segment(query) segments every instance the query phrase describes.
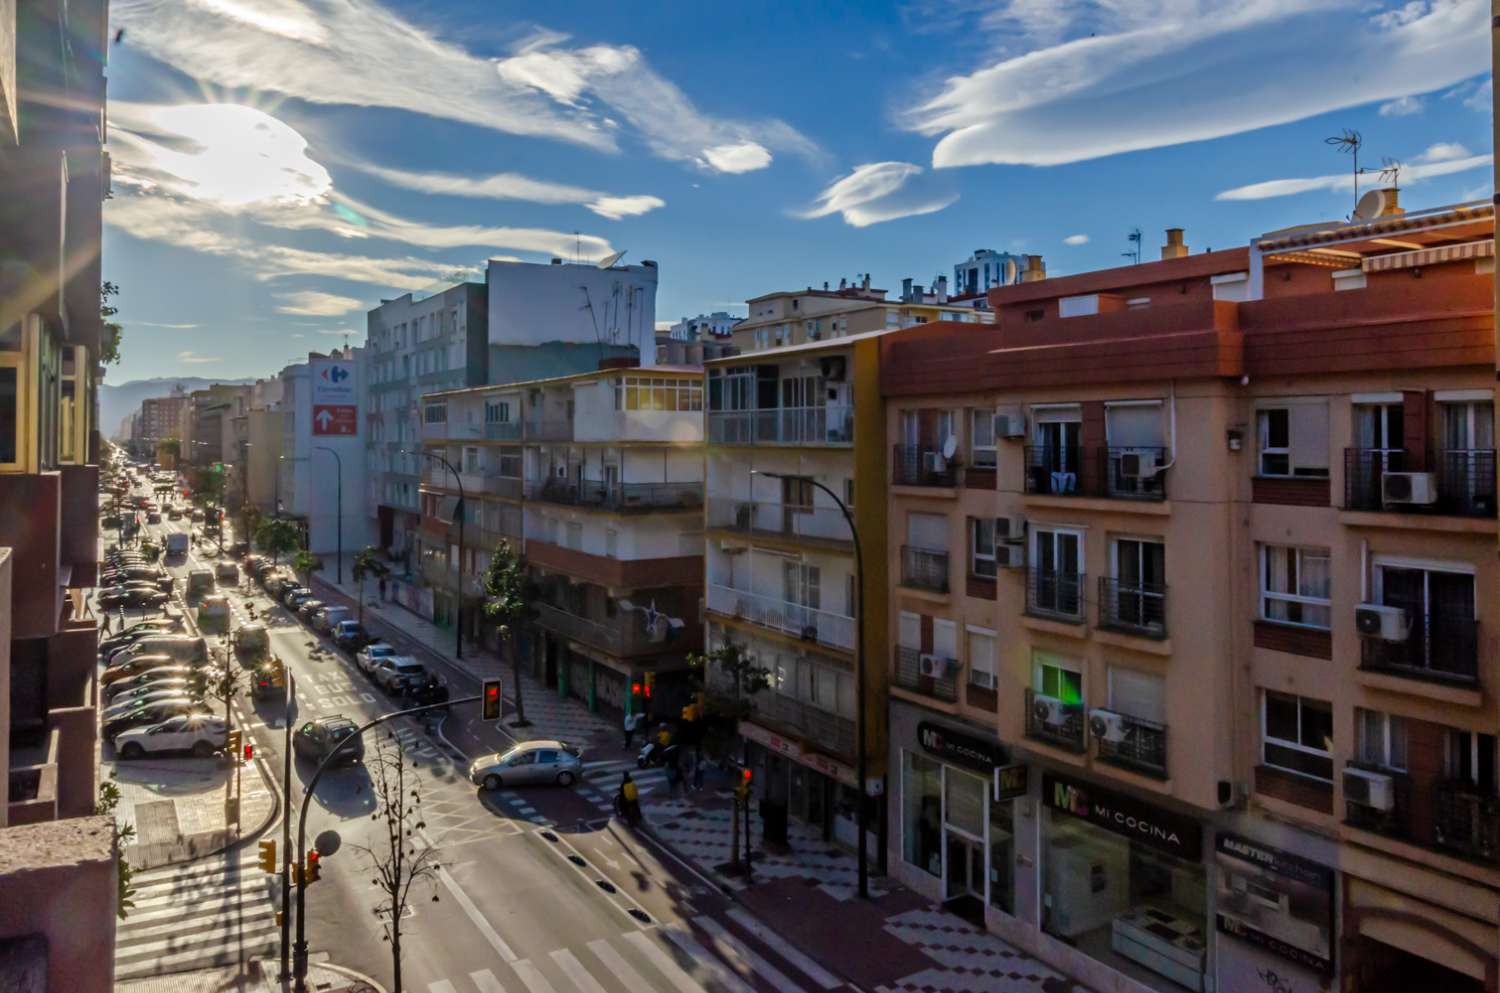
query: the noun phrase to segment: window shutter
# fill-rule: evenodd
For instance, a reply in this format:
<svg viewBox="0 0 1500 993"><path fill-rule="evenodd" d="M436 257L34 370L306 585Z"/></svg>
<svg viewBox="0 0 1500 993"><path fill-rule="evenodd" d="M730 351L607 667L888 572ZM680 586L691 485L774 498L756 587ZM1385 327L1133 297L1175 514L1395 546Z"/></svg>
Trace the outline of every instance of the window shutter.
<svg viewBox="0 0 1500 993"><path fill-rule="evenodd" d="M1131 404L1108 407L1106 411L1108 445L1113 448L1164 447L1164 433L1162 425L1162 408L1160 404Z"/></svg>
<svg viewBox="0 0 1500 993"><path fill-rule="evenodd" d="M1294 469L1328 469L1329 462L1328 408L1326 402L1310 404L1297 404L1289 407L1291 461Z"/></svg>
<svg viewBox="0 0 1500 993"><path fill-rule="evenodd" d="M921 642L921 623L919 614L903 611L899 615L899 643L900 647L920 652Z"/></svg>
<svg viewBox="0 0 1500 993"><path fill-rule="evenodd" d="M933 626L933 654L941 658L957 659L957 626L955 621L947 619L934 619Z"/></svg>
<svg viewBox="0 0 1500 993"><path fill-rule="evenodd" d="M1125 715L1164 724L1165 718L1164 681L1159 675L1115 667L1110 668L1110 709Z"/></svg>

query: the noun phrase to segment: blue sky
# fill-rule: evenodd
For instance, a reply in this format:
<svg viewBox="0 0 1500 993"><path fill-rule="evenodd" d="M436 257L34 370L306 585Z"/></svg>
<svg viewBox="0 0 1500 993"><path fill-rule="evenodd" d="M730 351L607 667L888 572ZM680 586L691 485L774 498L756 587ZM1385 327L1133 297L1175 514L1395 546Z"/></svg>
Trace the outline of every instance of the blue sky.
<svg viewBox="0 0 1500 993"><path fill-rule="evenodd" d="M183 374L230 377L268 375L305 352L363 339L365 309L494 257L600 256L617 249L660 262L659 319L742 306L746 296L864 273L894 291L904 275L925 283L979 247L1043 254L1053 275L1120 264L1129 229L1142 227L1149 258L1169 226L1185 227L1192 249L1232 247L1267 229L1346 215L1352 205L1350 161L1322 140L1348 127L1364 135L1361 165L1398 159L1408 208L1491 195L1488 7L1483 0L962 0L838 5L310 0L113 0L112 17L125 34L110 51L110 137L116 196L106 205L105 276L120 284L125 356L110 381Z"/></svg>

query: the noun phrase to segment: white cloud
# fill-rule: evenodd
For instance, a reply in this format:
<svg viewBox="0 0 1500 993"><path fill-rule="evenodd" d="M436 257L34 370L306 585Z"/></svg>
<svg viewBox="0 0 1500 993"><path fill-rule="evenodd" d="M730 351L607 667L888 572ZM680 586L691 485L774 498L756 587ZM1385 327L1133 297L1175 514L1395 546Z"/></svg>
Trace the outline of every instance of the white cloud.
<svg viewBox="0 0 1500 993"><path fill-rule="evenodd" d="M1347 192L1353 192L1355 182L1352 173L1347 172L1334 175L1269 180L1225 190L1216 195L1215 200L1259 200L1285 196L1317 190ZM1470 155L1461 145L1433 145L1418 158L1418 164L1401 166L1400 179L1402 184L1414 184L1425 179L1453 174L1492 165L1492 155ZM1368 189L1378 184L1374 176L1365 176L1360 185ZM1452 157L1453 152L1462 152L1465 157ZM1427 158L1435 153L1437 158Z"/></svg>
<svg viewBox="0 0 1500 993"><path fill-rule="evenodd" d="M596 214L611 220L617 220L629 216L639 216L664 206L666 202L657 197L648 195L634 195L632 196L602 196L586 204L587 208Z"/></svg>
<svg viewBox="0 0 1500 993"><path fill-rule="evenodd" d="M218 363L222 361L222 357L216 356L205 356L189 350L184 350L176 354L176 361L181 364L193 365Z"/></svg>
<svg viewBox="0 0 1500 993"><path fill-rule="evenodd" d="M1431 145L1415 158L1417 162L1440 162L1466 158L1473 155L1467 147L1459 143L1453 143L1440 142Z"/></svg>
<svg viewBox="0 0 1500 993"><path fill-rule="evenodd" d="M1048 13L1040 3L1009 3L1005 10L1033 18L1015 22L1023 53L999 57L974 71L945 79L932 96L901 115L906 128L938 138L932 161L938 168L989 163L1052 165L1230 135L1340 109L1445 88L1488 68L1487 7L1479 0L1418 0L1393 17L1361 15L1360 0L1141 0L1087 5L1071 1ZM1063 15L1061 32L1070 40L1056 41L1058 17Z"/></svg>
<svg viewBox="0 0 1500 993"><path fill-rule="evenodd" d="M1493 107L1493 79L1487 79L1463 100L1465 106L1480 112L1490 112Z"/></svg>
<svg viewBox="0 0 1500 993"><path fill-rule="evenodd" d="M547 204L578 204L607 219L616 220L628 216L636 216L664 206L666 201L651 195L612 195L581 187L535 179L514 173L504 173L479 177L470 177L452 174L400 170L352 162L355 167L399 187L427 193L473 198L523 201Z"/></svg>
<svg viewBox="0 0 1500 993"><path fill-rule="evenodd" d="M1063 239L1064 244L1071 246L1081 246L1089 243L1090 239L1089 235L1080 233L1068 236Z"/></svg>
<svg viewBox="0 0 1500 993"><path fill-rule="evenodd" d="M1385 117L1391 117L1408 116L1420 113L1424 108L1423 101L1419 98L1407 95L1381 105L1378 111L1379 115Z"/></svg>
<svg viewBox="0 0 1500 993"><path fill-rule="evenodd" d="M124 323L129 326L136 326L153 327L167 329L192 329L201 326L196 323L172 323L141 321L125 321Z"/></svg>
<svg viewBox="0 0 1500 993"><path fill-rule="evenodd" d="M904 217L932 213L943 209L959 199L959 194L948 189L919 166L910 163L890 161L858 165L850 174L833 182L817 198L814 206L796 215L805 219L820 218L837 212L850 226L863 227Z"/></svg>
<svg viewBox="0 0 1500 993"><path fill-rule="evenodd" d="M772 161L772 154L763 146L751 140L702 149L702 160L715 170L727 173L742 173L766 168Z"/></svg>
<svg viewBox="0 0 1500 993"><path fill-rule="evenodd" d="M317 316L339 316L361 308L362 304L358 299L315 290L306 290L283 294L278 298L283 302L276 308L278 312L286 314Z"/></svg>

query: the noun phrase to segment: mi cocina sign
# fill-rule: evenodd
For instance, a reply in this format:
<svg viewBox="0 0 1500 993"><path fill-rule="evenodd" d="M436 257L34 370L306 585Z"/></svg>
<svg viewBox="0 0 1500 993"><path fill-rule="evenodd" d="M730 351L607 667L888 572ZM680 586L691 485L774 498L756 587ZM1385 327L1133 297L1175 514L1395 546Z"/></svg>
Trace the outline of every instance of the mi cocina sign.
<svg viewBox="0 0 1500 993"><path fill-rule="evenodd" d="M1165 853L1196 863L1202 859L1202 829L1197 821L1114 792L1047 773L1043 778L1043 797L1047 806L1081 818L1112 832L1131 838Z"/></svg>

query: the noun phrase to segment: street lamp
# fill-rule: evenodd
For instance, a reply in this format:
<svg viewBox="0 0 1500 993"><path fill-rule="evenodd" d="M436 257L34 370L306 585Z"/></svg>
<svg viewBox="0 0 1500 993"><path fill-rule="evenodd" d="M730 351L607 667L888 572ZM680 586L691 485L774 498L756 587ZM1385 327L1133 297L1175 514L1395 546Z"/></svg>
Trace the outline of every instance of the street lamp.
<svg viewBox="0 0 1500 993"><path fill-rule="evenodd" d="M313 446L315 450L326 452L335 458L337 469L337 485L336 490L337 512L337 542L336 551L338 560L337 573L337 582L342 587L342 467L340 455L330 446Z"/></svg>
<svg viewBox="0 0 1500 993"><path fill-rule="evenodd" d="M864 899L869 899L868 883L866 814L867 792L866 722L866 678L864 652L865 646L863 627L864 600L862 552L858 532L850 510L841 498L828 487L807 475L751 469L751 477L758 475L780 480L791 479L803 481L827 494L838 507L850 528L855 556L856 588L855 604L856 614L856 757L859 800L857 811L858 895Z"/></svg>
<svg viewBox="0 0 1500 993"><path fill-rule="evenodd" d="M458 504L454 515L458 517L459 531L459 554L455 625L456 641L456 658L462 660L463 598L463 570L465 553L464 530L464 519L466 512L466 499L461 477L457 469L444 457L431 452L402 449L401 454L418 456L433 459L444 465L454 476L459 493Z"/></svg>

